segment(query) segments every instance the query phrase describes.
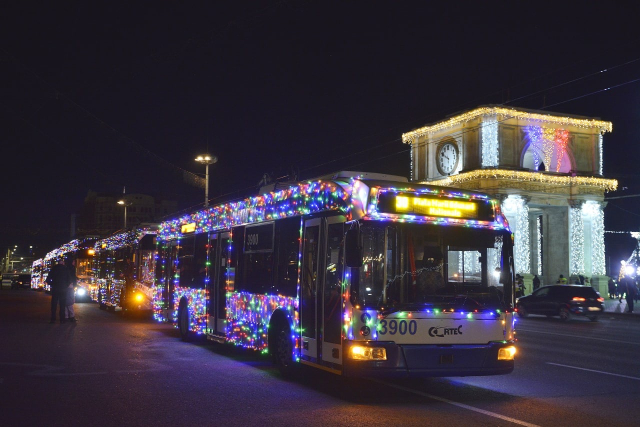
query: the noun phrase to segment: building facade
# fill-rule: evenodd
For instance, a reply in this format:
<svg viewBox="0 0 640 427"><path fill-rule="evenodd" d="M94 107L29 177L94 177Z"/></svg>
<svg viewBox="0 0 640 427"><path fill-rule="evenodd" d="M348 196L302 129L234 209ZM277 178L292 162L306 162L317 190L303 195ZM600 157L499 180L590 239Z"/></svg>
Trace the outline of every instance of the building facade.
<svg viewBox="0 0 640 427"><path fill-rule="evenodd" d="M604 193L617 189L617 180L603 178L603 136L612 130L612 123L591 118L496 106L484 106L403 134L403 142L411 145L411 177L413 181L481 191L500 199L503 211L507 217L515 239L515 272L524 276L527 292L531 292L533 275L537 274L543 284L555 283L561 273L573 283L581 279L605 296L607 284L604 241Z"/></svg>
<svg viewBox="0 0 640 427"><path fill-rule="evenodd" d="M84 237L89 236L104 237L124 228L125 210L124 206L117 203L123 199L126 203L126 223L128 228L144 223L157 222L164 217L176 211L178 207L177 201L173 200L157 199L150 195L138 194L126 194L98 193L90 191L85 198L82 210L77 219L77 225L76 236Z"/></svg>

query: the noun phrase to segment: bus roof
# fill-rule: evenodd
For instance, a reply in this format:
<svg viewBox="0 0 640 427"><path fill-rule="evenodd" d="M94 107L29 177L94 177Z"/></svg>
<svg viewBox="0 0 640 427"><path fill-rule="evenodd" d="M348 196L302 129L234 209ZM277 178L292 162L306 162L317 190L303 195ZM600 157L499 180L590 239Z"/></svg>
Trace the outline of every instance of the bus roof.
<svg viewBox="0 0 640 427"><path fill-rule="evenodd" d="M240 200L213 206L163 222L159 225L158 236L164 240L172 240L186 234L229 229L236 226L316 213L331 211L342 213L350 220L354 219L411 222L447 226L447 225L498 230L508 230L508 223L501 213L497 201L482 193L452 188L410 183L406 180L389 180L384 178L397 178L388 175L351 172L342 172L323 179L294 183L287 188Z"/></svg>

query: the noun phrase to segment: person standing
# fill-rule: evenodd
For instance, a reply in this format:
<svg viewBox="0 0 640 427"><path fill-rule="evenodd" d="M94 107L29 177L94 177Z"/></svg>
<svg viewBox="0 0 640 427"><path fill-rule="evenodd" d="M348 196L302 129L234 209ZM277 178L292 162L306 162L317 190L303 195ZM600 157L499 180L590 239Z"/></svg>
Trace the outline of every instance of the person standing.
<svg viewBox="0 0 640 427"><path fill-rule="evenodd" d="M615 297L616 290L616 286L614 281L613 278L609 278L608 285L608 289L609 299L614 299Z"/></svg>
<svg viewBox="0 0 640 427"><path fill-rule="evenodd" d="M617 295L619 299L619 303L621 303L622 299L625 295L627 287L627 282L628 280L626 276L623 276L619 281L617 288Z"/></svg>
<svg viewBox="0 0 640 427"><path fill-rule="evenodd" d="M541 281L540 283L540 278L535 273L533 280L533 289L534 291L538 289L540 287Z"/></svg>
<svg viewBox="0 0 640 427"><path fill-rule="evenodd" d="M629 278L627 279L626 288L626 300L628 308L628 313L633 313L634 306L634 302L636 295L636 291L637 291L636 287L635 282L633 279Z"/></svg>
<svg viewBox="0 0 640 427"><path fill-rule="evenodd" d="M77 322L74 311L75 295L75 289L77 285L77 278L76 273L75 262L72 258L68 258L65 263L69 273L69 277L70 283L66 290L66 305L65 310L66 320L72 322Z"/></svg>
<svg viewBox="0 0 640 427"><path fill-rule="evenodd" d="M59 304L59 316L61 324L65 322L66 294L70 281L69 271L65 265L63 258L60 258L57 263L51 269L47 277L46 282L50 287L51 297L51 318L50 323L55 323L56 319L56 310Z"/></svg>

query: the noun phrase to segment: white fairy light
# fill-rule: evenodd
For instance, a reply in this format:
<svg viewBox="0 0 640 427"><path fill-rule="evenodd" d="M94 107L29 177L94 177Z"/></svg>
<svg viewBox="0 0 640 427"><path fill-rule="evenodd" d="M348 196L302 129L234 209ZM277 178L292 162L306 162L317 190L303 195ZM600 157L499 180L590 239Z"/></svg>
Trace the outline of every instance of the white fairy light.
<svg viewBox="0 0 640 427"><path fill-rule="evenodd" d="M529 225L529 209L523 197L516 195L509 195L503 203L503 210L510 222L514 221L513 233L514 231L514 257L516 273L530 273L530 248Z"/></svg>
<svg viewBox="0 0 640 427"><path fill-rule="evenodd" d="M584 274L584 226L582 216L582 211L580 207L570 207L570 255L570 274L575 275Z"/></svg>
<svg viewBox="0 0 640 427"><path fill-rule="evenodd" d="M604 236L604 215L602 207L600 203L595 201L588 201L583 204L582 209L584 216L591 221L591 235L586 237L591 239L591 255L592 275L606 275Z"/></svg>
<svg viewBox="0 0 640 427"><path fill-rule="evenodd" d="M499 165L499 153L498 130L498 122L496 116L492 115L487 118L483 121L481 133L482 159L482 167L494 167Z"/></svg>

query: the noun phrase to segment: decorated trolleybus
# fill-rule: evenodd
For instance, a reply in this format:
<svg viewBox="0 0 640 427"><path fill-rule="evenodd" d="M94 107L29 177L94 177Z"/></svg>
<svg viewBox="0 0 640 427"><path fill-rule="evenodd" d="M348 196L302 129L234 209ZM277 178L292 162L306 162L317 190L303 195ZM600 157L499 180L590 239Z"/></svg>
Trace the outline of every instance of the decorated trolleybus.
<svg viewBox="0 0 640 427"><path fill-rule="evenodd" d="M239 201L216 205L163 223L159 226L154 318L176 324L184 340L192 334L204 334L210 339L268 352L281 370L288 371L299 363L350 376L455 376L508 374L514 369L515 341L514 314L513 239L497 201L481 193L412 183L403 178L377 174L345 172L329 177L291 184L288 188Z"/></svg>
<svg viewBox="0 0 640 427"><path fill-rule="evenodd" d="M156 249L155 237L157 225L144 225L133 229L119 232L96 242L94 247L95 255L93 266L97 285L91 298L99 303L101 309L144 310L151 310L155 269Z"/></svg>
<svg viewBox="0 0 640 427"><path fill-rule="evenodd" d="M75 239L47 253L44 258L38 259L33 262L32 266L31 289L50 291L49 286L46 282L47 277L50 269L59 259L64 258L72 260L74 264L77 279L76 294L76 299L81 300L84 298L88 299L88 295L83 294L90 292L94 282L92 265L93 253L93 245L96 239L90 238L84 239Z"/></svg>

